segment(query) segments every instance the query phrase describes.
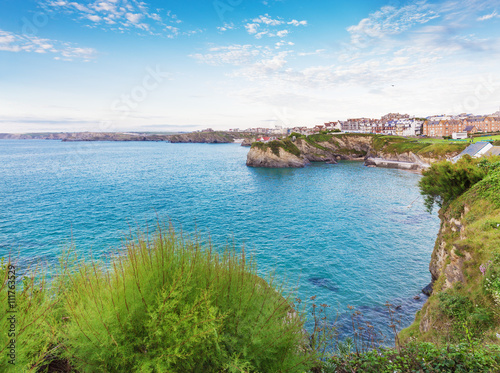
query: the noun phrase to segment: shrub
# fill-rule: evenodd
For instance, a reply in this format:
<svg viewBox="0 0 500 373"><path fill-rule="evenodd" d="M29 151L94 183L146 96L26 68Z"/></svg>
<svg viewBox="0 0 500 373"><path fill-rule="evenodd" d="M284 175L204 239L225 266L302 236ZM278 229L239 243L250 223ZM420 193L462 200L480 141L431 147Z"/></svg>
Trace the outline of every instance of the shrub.
<svg viewBox="0 0 500 373"><path fill-rule="evenodd" d="M219 255L210 248L204 248L197 242L185 241L171 230L162 230L151 240L144 236L126 244L126 255L118 256L111 261L110 269L94 262L80 264L67 274L69 287L63 296L68 319L61 331L61 337L65 346L64 356L73 362L79 372L107 372L111 371L136 372L206 372L237 371L253 372L304 371L313 359L313 354L303 347L303 323L299 316L292 316L290 303L274 285L269 285L256 275L255 265L243 255L237 256L231 250Z"/></svg>
<svg viewBox="0 0 500 373"><path fill-rule="evenodd" d="M425 205L430 213L435 203L440 207L446 206L466 191L472 186L483 179L487 174L488 170L484 167L478 167L479 160L471 158L467 154L455 163L444 161L432 164L431 167L423 172L423 177L419 183L420 189L425 201Z"/></svg>
<svg viewBox="0 0 500 373"><path fill-rule="evenodd" d="M18 267L11 261L1 260L0 265L0 316L0 365L2 372L35 372L58 347L55 336L57 330L54 310L57 302L50 294L46 282L38 268L33 269L30 276L25 276L19 281L20 276Z"/></svg>
<svg viewBox="0 0 500 373"><path fill-rule="evenodd" d="M463 344L446 346L441 348L431 343L410 343L399 350L395 349L388 349L374 350L361 354L351 354L346 356L338 355L329 360L325 365L324 372L348 373L352 372L385 373L442 372L458 373L481 372L500 372L500 348L496 346L486 346L471 350L468 345Z"/></svg>

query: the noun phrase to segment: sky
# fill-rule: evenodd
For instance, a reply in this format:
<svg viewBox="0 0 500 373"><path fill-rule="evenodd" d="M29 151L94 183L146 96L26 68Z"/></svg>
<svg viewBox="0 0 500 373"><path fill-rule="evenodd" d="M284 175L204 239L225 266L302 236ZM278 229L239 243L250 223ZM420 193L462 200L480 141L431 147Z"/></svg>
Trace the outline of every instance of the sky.
<svg viewBox="0 0 500 373"><path fill-rule="evenodd" d="M379 118L390 111L419 116L466 113L489 114L500 109L500 0L392 1L366 0L185 0L181 1L133 0L0 0L0 132L135 131L188 131L208 128L219 129L285 126L311 126L331 121L362 117Z"/></svg>

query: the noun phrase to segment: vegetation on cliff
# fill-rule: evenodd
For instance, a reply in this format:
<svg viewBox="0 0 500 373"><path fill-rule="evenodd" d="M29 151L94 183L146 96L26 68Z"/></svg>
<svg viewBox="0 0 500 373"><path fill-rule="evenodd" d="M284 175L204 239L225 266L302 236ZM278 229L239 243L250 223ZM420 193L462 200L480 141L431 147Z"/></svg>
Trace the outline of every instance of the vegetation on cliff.
<svg viewBox="0 0 500 373"><path fill-rule="evenodd" d="M243 134L221 131L215 132L194 132L182 134L174 135L167 136L168 141L175 143L230 143L234 142L234 139L238 137L245 138L243 137L248 137L248 134Z"/></svg>
<svg viewBox="0 0 500 373"><path fill-rule="evenodd" d="M220 253L210 247L203 247L195 241L186 240L171 230L161 230L153 237L140 237L127 243L124 251L106 263L82 261L70 254L63 262L61 270L54 276L50 287L40 280L40 273L35 273L29 278L25 277L23 286L18 285L16 320L15 365L9 364L10 339L5 332L0 335L0 365L2 372L54 371L105 372L299 372L308 370L316 359L316 352L304 344L303 319L301 312L292 312L291 300L283 296L283 289L275 285L272 279L268 283L257 276L255 264L243 254L237 256L231 249ZM1 267L0 301L7 306L7 294L9 262ZM10 322L3 308L0 323L3 331L9 329Z"/></svg>
<svg viewBox="0 0 500 373"><path fill-rule="evenodd" d="M444 162L435 164L425 172L420 184L428 209L435 202L441 207L440 214L442 221L441 228L431 263L435 282L432 295L417 316L413 325L402 333L402 338L406 340L413 338L419 340L440 343L452 342L457 343L464 342L473 347L480 343L500 344L500 158L494 158L478 160L466 156L456 163Z"/></svg>
<svg viewBox="0 0 500 373"><path fill-rule="evenodd" d="M368 134L346 133L341 134L324 131L319 133L306 136L298 133L292 133L284 139L272 141L266 144L257 142L252 145L261 149L265 149L270 148L277 156L279 153L278 147L297 156L302 155L307 156L316 154L321 161L321 155L326 160L333 157L345 157L348 159L364 157L368 155L377 156L377 154L384 155L397 155L409 153L413 153L424 158L437 159L445 158L459 153L468 145L464 143L442 142L436 142L406 138L398 136L392 136ZM304 150L304 142L309 147L309 151ZM315 149L311 152L311 148Z"/></svg>
<svg viewBox="0 0 500 373"><path fill-rule="evenodd" d="M253 146L265 151L265 150L270 149L276 156L280 156L279 150L280 148L287 152L292 154L298 157L301 155L301 151L297 147L290 139L284 139L282 140L274 140L267 143L257 142L253 143L252 147Z"/></svg>
<svg viewBox="0 0 500 373"><path fill-rule="evenodd" d="M374 135L373 140L373 146L376 151L385 153L398 154L409 152L428 158L441 158L448 154L458 153L465 149L468 144L462 143L444 142L440 143L430 142L423 140L409 139L402 137L396 136Z"/></svg>

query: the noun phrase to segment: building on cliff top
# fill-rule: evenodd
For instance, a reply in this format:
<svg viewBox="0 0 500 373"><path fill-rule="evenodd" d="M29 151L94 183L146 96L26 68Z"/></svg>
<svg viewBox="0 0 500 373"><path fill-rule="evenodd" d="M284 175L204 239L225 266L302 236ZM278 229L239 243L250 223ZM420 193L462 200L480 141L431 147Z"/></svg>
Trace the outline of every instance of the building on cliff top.
<svg viewBox="0 0 500 373"><path fill-rule="evenodd" d="M488 156L500 156L500 146L491 146L493 147L489 149L485 155Z"/></svg>
<svg viewBox="0 0 500 373"><path fill-rule="evenodd" d="M478 142L468 146L468 147L457 156L452 159L453 162L455 162L465 155L469 155L470 156L476 158L486 155L493 147L492 143L486 142Z"/></svg>

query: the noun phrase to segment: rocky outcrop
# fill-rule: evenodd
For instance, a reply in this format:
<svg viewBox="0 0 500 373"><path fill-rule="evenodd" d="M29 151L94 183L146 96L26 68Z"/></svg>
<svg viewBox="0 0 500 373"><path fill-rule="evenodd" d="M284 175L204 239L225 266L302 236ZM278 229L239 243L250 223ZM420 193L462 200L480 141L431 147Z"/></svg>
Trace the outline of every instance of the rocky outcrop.
<svg viewBox="0 0 500 373"><path fill-rule="evenodd" d="M463 272L464 263L472 259L471 254L465 250L467 248L458 246L460 245L450 243L450 234L461 241L466 239L465 232L465 225L462 223L463 215L461 219L449 218L442 216L442 222L429 267L433 282L437 281L443 275L443 281L440 292L452 287L454 283L459 282L465 283L466 278Z"/></svg>
<svg viewBox="0 0 500 373"><path fill-rule="evenodd" d="M279 148L279 155L275 154L271 148L263 148L254 146L250 150L247 156L247 166L253 167L276 168L299 168L304 167L309 164L309 160L302 156L298 156L286 151L282 148Z"/></svg>
<svg viewBox="0 0 500 373"><path fill-rule="evenodd" d="M467 277L464 272L464 268L473 258L471 253L467 251L467 247L457 243L466 239L465 230L464 215L469 211L465 206L463 215L458 219L448 216L448 214L441 214L441 226L431 258L429 266L429 270L432 276L432 283L425 288L430 290L429 295L435 292L442 292L453 287L455 283L459 282L466 286L467 282ZM429 308L424 306L419 325L419 331L422 333L428 333L433 327L435 321Z"/></svg>
<svg viewBox="0 0 500 373"><path fill-rule="evenodd" d="M299 158L303 158L310 162L319 162L336 163L337 160L356 160L365 161L365 165L372 167L378 167L395 168L407 170L420 171L431 166L413 152L386 152L381 148L376 149L374 143L375 135L353 134L340 134L338 135L314 135L306 137L300 137L283 140L293 143L293 147L301 154ZM250 163L259 168L253 160L256 154L252 153L248 155ZM286 167L287 162L285 160L282 167ZM274 153L268 152L264 154L272 154ZM260 154L261 158L266 155ZM400 137L397 141L401 142ZM261 163L265 163L261 159ZM248 142L241 145L248 144Z"/></svg>
<svg viewBox="0 0 500 373"><path fill-rule="evenodd" d="M33 139L56 140L61 140L66 142L87 141L162 141L174 143L233 143L238 137L242 140L249 138L254 135L247 133L240 133L220 131L218 132L196 132L176 134L160 134L142 133L102 132L48 133L24 134L0 134L0 139Z"/></svg>
<svg viewBox="0 0 500 373"><path fill-rule="evenodd" d="M243 139L242 143L241 141L241 146L251 147L249 146L251 146L253 142L255 142L256 139L254 138L245 138L247 139Z"/></svg>
<svg viewBox="0 0 500 373"><path fill-rule="evenodd" d="M168 140L172 143L210 143L214 144L221 143L233 143L236 136L232 134L225 132L194 132L190 133L175 135L168 136Z"/></svg>

